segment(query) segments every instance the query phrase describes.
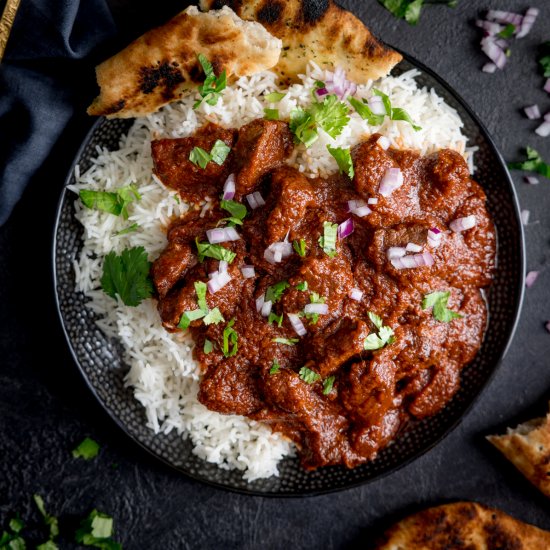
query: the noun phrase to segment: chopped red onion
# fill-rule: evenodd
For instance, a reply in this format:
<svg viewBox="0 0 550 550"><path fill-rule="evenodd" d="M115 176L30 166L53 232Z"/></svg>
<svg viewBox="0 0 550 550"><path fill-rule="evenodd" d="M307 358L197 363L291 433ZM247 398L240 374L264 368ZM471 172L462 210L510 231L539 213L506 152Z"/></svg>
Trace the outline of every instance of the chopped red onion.
<svg viewBox="0 0 550 550"><path fill-rule="evenodd" d="M235 195L235 185L236 181L235 174L230 174L226 180L223 189L223 200L232 200Z"/></svg>
<svg viewBox="0 0 550 550"><path fill-rule="evenodd" d="M527 117L531 120L540 119L541 115L539 107L535 104L524 108L524 111Z"/></svg>
<svg viewBox="0 0 550 550"><path fill-rule="evenodd" d="M535 133L542 137L548 137L550 134L550 121L545 120L542 124L535 129Z"/></svg>
<svg viewBox="0 0 550 550"><path fill-rule="evenodd" d="M521 217L523 225L527 226L529 221L530 215L530 211L528 210L522 210L521 213Z"/></svg>
<svg viewBox="0 0 550 550"><path fill-rule="evenodd" d="M391 247L387 249L386 253L389 260L395 259L403 257L406 253L406 249L403 247Z"/></svg>
<svg viewBox="0 0 550 550"><path fill-rule="evenodd" d="M338 239L342 240L352 234L354 230L354 223L352 218L348 218L347 220L339 224L337 231Z"/></svg>
<svg viewBox="0 0 550 550"><path fill-rule="evenodd" d="M398 188L402 186L404 180L402 171L399 168L394 167L387 169L380 183L379 192L382 196L386 197L390 195Z"/></svg>
<svg viewBox="0 0 550 550"><path fill-rule="evenodd" d="M374 115L386 115L386 108L383 101L381 97L376 95L372 95L368 101L368 105Z"/></svg>
<svg viewBox="0 0 550 550"><path fill-rule="evenodd" d="M300 336L304 336L307 332L307 331L302 322L297 314L289 313L287 316L292 326L296 333Z"/></svg>
<svg viewBox="0 0 550 550"><path fill-rule="evenodd" d="M226 227L222 228L216 228L205 231L210 244L216 244L231 241L235 241L241 239L234 227Z"/></svg>
<svg viewBox="0 0 550 550"><path fill-rule="evenodd" d="M311 304L307 304L304 308L304 312L307 314L317 314L326 315L328 312L328 306L327 304L319 303L309 303Z"/></svg>
<svg viewBox="0 0 550 550"><path fill-rule="evenodd" d="M461 232L472 228L476 225L477 221L474 215L458 218L452 221L449 225L450 229L455 232Z"/></svg>
<svg viewBox="0 0 550 550"><path fill-rule="evenodd" d="M418 265L413 254L409 256L405 256L400 259L402 263L402 265L406 268L411 268L418 267Z"/></svg>
<svg viewBox="0 0 550 550"><path fill-rule="evenodd" d="M367 202L370 206L372 204L377 204L378 202L378 198L369 198Z"/></svg>
<svg viewBox="0 0 550 550"><path fill-rule="evenodd" d="M405 250L408 252L421 252L423 247L414 243L411 242L407 244Z"/></svg>
<svg viewBox="0 0 550 550"><path fill-rule="evenodd" d="M539 14L539 10L533 7L527 8L527 10L522 20L518 31L515 38L522 38L526 36L531 30Z"/></svg>
<svg viewBox="0 0 550 550"><path fill-rule="evenodd" d="M537 177L531 176L525 176L524 179L525 183L532 185L536 185L540 183L539 179Z"/></svg>
<svg viewBox="0 0 550 550"><path fill-rule="evenodd" d="M360 289L354 288L353 288L350 293L350 298L356 301L361 301L362 298L364 293Z"/></svg>
<svg viewBox="0 0 550 550"><path fill-rule="evenodd" d="M219 271L213 271L215 272L210 272L208 275L209 279L213 278L214 276L219 274Z"/></svg>
<svg viewBox="0 0 550 550"><path fill-rule="evenodd" d="M550 112L547 112L544 116L544 120L550 122Z"/></svg>
<svg viewBox="0 0 550 550"><path fill-rule="evenodd" d="M226 271L215 274L208 282L207 286L210 293L214 294L226 285L231 279L231 277L227 271Z"/></svg>
<svg viewBox="0 0 550 550"><path fill-rule="evenodd" d="M391 144L389 139L388 138L384 136L380 136L377 141L377 144L384 150L388 150Z"/></svg>
<svg viewBox="0 0 550 550"><path fill-rule="evenodd" d="M487 36L489 37L484 37L481 41L481 49L491 60L499 69L503 69L507 62L507 58L504 50L497 45L492 36Z"/></svg>
<svg viewBox="0 0 550 550"><path fill-rule="evenodd" d="M324 87L316 90L317 95L319 96L323 96L328 94L329 93L326 87Z"/></svg>
<svg viewBox="0 0 550 550"><path fill-rule="evenodd" d="M255 302L257 312L260 313L265 301L265 294L257 298Z"/></svg>
<svg viewBox="0 0 550 550"><path fill-rule="evenodd" d="M292 253L292 244L286 241L272 243L264 252L264 259L272 264L279 263L284 259L288 258Z"/></svg>
<svg viewBox="0 0 550 550"><path fill-rule="evenodd" d="M227 271L228 267L228 262L223 260L219 261L218 272L222 272Z"/></svg>
<svg viewBox="0 0 550 550"><path fill-rule="evenodd" d="M531 288L537 279L539 274L539 271L531 271L527 273L525 283L527 288Z"/></svg>
<svg viewBox="0 0 550 550"><path fill-rule="evenodd" d="M434 262L433 256L428 252L423 252L425 253L406 256L399 258L395 258L390 261L393 267L399 270L425 266L428 267L432 266Z"/></svg>
<svg viewBox="0 0 550 550"><path fill-rule="evenodd" d="M492 21L480 20L476 20L475 23L477 27L482 28L486 32L488 36L492 36L496 35L501 32L505 28L503 26L497 23Z"/></svg>
<svg viewBox="0 0 550 550"><path fill-rule="evenodd" d="M335 94L340 100L342 100L351 95L355 94L357 90L357 85L346 78L346 72L341 67L337 66L334 72L326 71L325 83L327 92Z"/></svg>
<svg viewBox="0 0 550 550"><path fill-rule="evenodd" d="M261 309L261 315L264 317L268 317L271 312L272 308L272 301L265 301L262 306Z"/></svg>
<svg viewBox="0 0 550 550"><path fill-rule="evenodd" d="M241 267L241 272L244 278L249 279L249 278L253 278L255 275L255 270L254 266L250 265L245 265Z"/></svg>
<svg viewBox="0 0 550 550"><path fill-rule="evenodd" d="M490 74L494 73L497 69L497 67L494 63L490 62L491 63L487 63L482 67L482 71Z"/></svg>
<svg viewBox="0 0 550 550"><path fill-rule="evenodd" d="M427 231L427 241L429 246L433 248L435 248L439 247L441 243L442 237L443 236L440 230L434 227Z"/></svg>
<svg viewBox="0 0 550 550"><path fill-rule="evenodd" d="M255 192L253 193L245 196L251 208L254 209L265 205L265 201L262 196L259 192Z"/></svg>
<svg viewBox="0 0 550 550"><path fill-rule="evenodd" d="M372 212L371 210L363 200L359 199L357 200L352 200L348 201L348 211L359 217L364 217Z"/></svg>
<svg viewBox="0 0 550 550"><path fill-rule="evenodd" d="M486 17L489 20L505 24L512 24L516 26L520 25L523 19L523 16L519 14L511 12L498 10L488 10Z"/></svg>

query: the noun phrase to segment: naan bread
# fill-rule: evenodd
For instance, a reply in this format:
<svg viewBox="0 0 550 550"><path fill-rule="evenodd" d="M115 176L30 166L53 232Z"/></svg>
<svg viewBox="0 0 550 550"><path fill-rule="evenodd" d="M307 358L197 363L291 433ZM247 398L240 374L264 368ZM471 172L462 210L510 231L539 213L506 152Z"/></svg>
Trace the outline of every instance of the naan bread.
<svg viewBox="0 0 550 550"><path fill-rule="evenodd" d="M100 94L86 111L91 115L104 115L110 118L126 118L145 115L154 112L164 105L180 98L182 94L196 89L204 80L204 74L197 58L197 53L203 53L212 64L217 76L225 69L229 78L250 75L271 68L277 63L281 50L281 41L270 35L260 23L242 21L229 7L207 13L200 13L197 7L191 6L164 25L146 33L116 55L96 67L97 81L100 87Z"/></svg>
<svg viewBox="0 0 550 550"><path fill-rule="evenodd" d="M550 533L520 521L498 510L489 508L480 504L469 502L459 502L429 509L405 518L388 530L376 547L376 550L448 550L452 549L485 550L548 550L550 546Z"/></svg>
<svg viewBox="0 0 550 550"><path fill-rule="evenodd" d="M339 7L331 0L200 0L201 10L218 9L223 6L229 6L242 18L249 21L258 21L272 34L283 41L283 52L275 70L284 82L296 81L299 74L304 74L308 61L313 60L322 68L332 68L337 65L343 68L352 81L363 83L370 79L375 80L388 74L393 67L401 60L402 56L384 45L375 38L360 20L351 13Z"/></svg>
<svg viewBox="0 0 550 550"><path fill-rule="evenodd" d="M486 437L493 445L503 453L506 458L512 462L525 477L547 496L550 497L550 413L544 418L539 418L520 425L515 429L508 429L507 434L499 436L494 435Z"/></svg>

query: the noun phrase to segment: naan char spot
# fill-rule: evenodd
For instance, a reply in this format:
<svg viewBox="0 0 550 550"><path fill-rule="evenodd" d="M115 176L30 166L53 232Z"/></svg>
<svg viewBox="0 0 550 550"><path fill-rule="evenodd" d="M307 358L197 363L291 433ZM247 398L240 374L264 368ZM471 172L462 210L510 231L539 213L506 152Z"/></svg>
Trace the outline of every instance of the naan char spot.
<svg viewBox="0 0 550 550"><path fill-rule="evenodd" d="M308 61L313 60L322 68L332 69L337 65L343 68L350 79L358 83L374 80L384 76L402 59L401 55L387 47L376 39L359 19L330 0L226 0L200 0L201 9L206 10L229 6L243 19L262 23L270 33L283 41L283 53L274 69L285 83L298 81L298 74L305 74Z"/></svg>
<svg viewBox="0 0 550 550"><path fill-rule="evenodd" d="M100 94L88 108L88 114L113 118L127 118L146 115L156 111L169 102L179 99L184 94L194 91L204 79L204 74L197 58L197 53L203 53L211 62L217 76L225 69L229 81L269 69L277 63L281 50L281 41L273 36L259 23L243 21L228 7L202 14L196 6L191 6L163 25L146 33L116 55L96 67L97 81L100 87Z"/></svg>

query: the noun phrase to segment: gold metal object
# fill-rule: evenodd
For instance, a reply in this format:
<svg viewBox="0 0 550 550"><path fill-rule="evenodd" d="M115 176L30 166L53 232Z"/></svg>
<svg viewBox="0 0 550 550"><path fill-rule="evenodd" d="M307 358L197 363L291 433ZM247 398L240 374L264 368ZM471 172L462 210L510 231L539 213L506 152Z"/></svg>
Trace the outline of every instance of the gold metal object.
<svg viewBox="0 0 550 550"><path fill-rule="evenodd" d="M0 62L2 60L9 36L21 0L7 0L0 22Z"/></svg>

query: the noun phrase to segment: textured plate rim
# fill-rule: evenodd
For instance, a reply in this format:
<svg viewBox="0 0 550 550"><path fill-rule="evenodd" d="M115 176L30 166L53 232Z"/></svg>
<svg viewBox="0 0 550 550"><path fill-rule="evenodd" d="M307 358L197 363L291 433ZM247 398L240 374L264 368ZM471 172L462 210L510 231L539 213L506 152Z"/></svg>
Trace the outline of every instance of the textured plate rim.
<svg viewBox="0 0 550 550"><path fill-rule="evenodd" d="M519 247L519 261L518 296L514 311L510 315L512 322L505 337L506 345L495 362L493 368L478 392L467 405L460 416L446 428L444 432L430 444L416 452L400 464L370 479L353 482L339 487L294 493L264 492L253 489L246 489L230 486L195 475L171 463L133 435L119 417L106 406L81 365L66 327L61 308L57 289L58 285L56 263L57 236L63 205L68 191L67 187L82 154L97 128L104 122L105 118L100 118L93 123L83 140L68 171L57 205L53 234L51 254L54 298L59 321L72 357L85 383L101 407L128 438L156 460L181 475L214 488L249 496L271 497L285 499L311 497L343 491L366 485L378 481L402 469L430 451L450 435L464 420L483 394L487 391L511 346L518 325L524 299L526 262L525 249L525 236L521 216L518 196L506 163L486 127L466 101L440 76L417 59L397 48L393 48L403 55L403 59L433 79L452 96L455 101L464 109L478 127L492 154L503 169L505 177L503 181L507 184L511 196L513 209L519 230L518 242L513 244Z"/></svg>

